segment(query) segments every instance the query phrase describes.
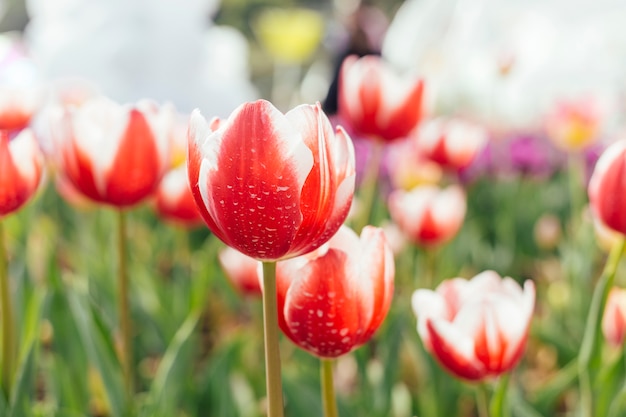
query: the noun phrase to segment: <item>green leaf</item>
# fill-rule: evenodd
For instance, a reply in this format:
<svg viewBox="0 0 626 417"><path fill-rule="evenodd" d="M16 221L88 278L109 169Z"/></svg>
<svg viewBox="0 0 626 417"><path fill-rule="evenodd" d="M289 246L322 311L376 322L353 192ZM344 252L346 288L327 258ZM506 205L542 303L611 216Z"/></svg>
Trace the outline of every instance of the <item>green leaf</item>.
<svg viewBox="0 0 626 417"><path fill-rule="evenodd" d="M102 379L106 393L112 417L123 417L127 406L122 389L123 384L120 365L111 339L111 330L107 328L98 312L90 306L85 296L79 295L74 291L67 291L67 299L83 345L91 362L95 365Z"/></svg>
<svg viewBox="0 0 626 417"><path fill-rule="evenodd" d="M176 404L176 400L179 396L182 386L185 386L180 382L184 379L188 369L190 356L185 354L190 344L196 326L200 317L200 310L193 310L177 331L165 354L162 359L153 382L150 389L148 405L149 412L145 415L151 416L164 415L173 415Z"/></svg>

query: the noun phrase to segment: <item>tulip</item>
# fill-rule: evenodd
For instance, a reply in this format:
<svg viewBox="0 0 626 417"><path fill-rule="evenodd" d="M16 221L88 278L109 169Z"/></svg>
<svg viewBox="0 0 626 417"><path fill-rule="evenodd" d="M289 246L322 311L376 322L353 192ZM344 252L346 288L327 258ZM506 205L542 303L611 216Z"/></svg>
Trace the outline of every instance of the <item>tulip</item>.
<svg viewBox="0 0 626 417"><path fill-rule="evenodd" d="M417 147L414 141L409 140L405 141L399 141L395 144L389 147L388 160L386 164L388 168L390 179L394 188L400 188L406 190L410 190L417 186L429 184L436 184L442 179L443 173L442 167L438 164L427 158Z"/></svg>
<svg viewBox="0 0 626 417"><path fill-rule="evenodd" d="M424 123L417 129L414 137L417 147L425 157L439 164L444 168L455 171L468 167L484 146L487 140L487 131L479 126L460 119L451 119L437 118Z"/></svg>
<svg viewBox="0 0 626 417"><path fill-rule="evenodd" d="M74 111L69 122L68 133L65 137L57 138L59 169L78 190L94 201L118 207L128 207L138 203L152 194L155 190L168 166L169 137L172 123L172 112L169 106L158 107L152 103L143 100L135 105L119 105L103 97L98 97L88 101Z"/></svg>
<svg viewBox="0 0 626 417"><path fill-rule="evenodd" d="M442 190L435 185L418 186L409 192L401 190L394 190L390 195L388 201L389 210L393 220L409 239L418 245L429 247L439 245L452 239L459 231L463 223L466 210L466 202L464 192L459 186L454 185Z"/></svg>
<svg viewBox="0 0 626 417"><path fill-rule="evenodd" d="M155 209L157 214L165 220L189 227L194 227L202 223L202 217L201 217L190 188L187 173L187 167L183 165L167 172L161 181L155 193Z"/></svg>
<svg viewBox="0 0 626 417"><path fill-rule="evenodd" d="M611 229L620 233L626 236L626 140L621 140L616 142L606 149L597 162L589 183L588 190L590 205L594 215L603 223Z"/></svg>
<svg viewBox="0 0 626 417"><path fill-rule="evenodd" d="M626 333L626 289L614 287L610 291L608 297L602 320L602 331L605 338L611 345L618 347L623 344Z"/></svg>
<svg viewBox="0 0 626 417"><path fill-rule="evenodd" d="M298 346L321 358L334 358L347 353L367 342L382 323L389 309L393 294L395 272L392 253L382 229L366 225L360 236L344 225L327 244L307 255L278 263L277 277L279 324L284 334Z"/></svg>
<svg viewBox="0 0 626 417"><path fill-rule="evenodd" d="M187 154L187 140L188 118L181 115L173 124L170 139L170 165L155 193L154 208L158 216L167 221L186 227L193 227L201 225L203 221L191 191L187 174L186 158Z"/></svg>
<svg viewBox="0 0 626 417"><path fill-rule="evenodd" d="M459 278L443 281L435 291L422 289L415 291L412 297L412 306L418 320L417 329L425 347L447 371L461 378L472 381L478 381L497 376L512 369L520 360L524 352L535 302L535 287L533 281L525 281L523 289L510 278L502 278L494 271L485 271L470 280Z"/></svg>
<svg viewBox="0 0 626 417"><path fill-rule="evenodd" d="M264 261L274 261L304 254L318 248L335 234L347 216L351 204L355 183L354 150L350 139L340 126L334 132L328 119L319 105L300 105L284 115L266 100L242 104L228 119L217 126L216 122L209 123L195 110L190 120L188 171L192 192L202 215L210 230L226 244L253 258Z"/></svg>
<svg viewBox="0 0 626 417"><path fill-rule="evenodd" d="M202 216L211 231L223 242L250 257L263 261L263 307L268 417L283 417L282 385L280 379L280 357L278 343L278 321L276 305L276 261L308 253L320 247L334 235L344 221L350 208L355 186L354 150L350 138L340 126L334 132L320 105L301 105L284 114L267 101L259 100L238 107L226 121L220 122L215 119L209 124L196 109L192 115L189 128L188 175L193 194Z"/></svg>
<svg viewBox="0 0 626 417"><path fill-rule="evenodd" d="M350 56L345 59L340 70L338 100L338 111L339 117L352 127L359 134L372 137L387 142L405 137L416 127L422 116L424 83L415 77L403 77L396 74L390 66L378 56L369 55L361 58Z"/></svg>
<svg viewBox="0 0 626 417"><path fill-rule="evenodd" d="M260 265L259 261L245 255L230 247L226 247L218 253L218 258L221 266L226 275L237 291L244 295L255 296L259 296L262 294L260 280Z"/></svg>
<svg viewBox="0 0 626 417"><path fill-rule="evenodd" d="M39 185L42 176L44 159L31 129L24 129L14 138L9 140L9 134L5 131L0 131L0 218L5 216L19 209L33 196Z"/></svg>

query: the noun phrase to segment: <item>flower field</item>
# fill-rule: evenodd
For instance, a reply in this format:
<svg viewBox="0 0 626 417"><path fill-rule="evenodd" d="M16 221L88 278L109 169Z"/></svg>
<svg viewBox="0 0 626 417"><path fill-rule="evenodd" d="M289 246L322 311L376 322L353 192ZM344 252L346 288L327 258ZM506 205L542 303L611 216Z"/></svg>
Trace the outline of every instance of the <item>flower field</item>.
<svg viewBox="0 0 626 417"><path fill-rule="evenodd" d="M215 24L243 18L237 2L197 2L185 13L162 1L146 17L110 26L116 2L97 10L69 0L54 12L43 3L27 1L28 23L22 32L0 34L0 417L240 417L351 416L384 417L618 417L626 415L626 268L624 261L626 226L626 148L623 94L617 82L605 88L610 77L580 79L576 68L555 74L566 58L580 64L589 40L601 52L618 49L589 65L590 74L619 53L616 31L580 31L580 56L561 46L559 34L577 34L554 10L534 5L526 11L472 7L449 10L442 4L409 0L388 8L358 2L350 9L333 5L332 20L344 29L338 36L327 11L266 3L239 29ZM460 32L475 35L475 54L450 47ZM472 22L501 34L507 42L487 42ZM174 36L161 25L171 17L179 30ZM599 9L596 21L619 26ZM415 63L399 50L401 43L415 53ZM160 47L178 58L163 61ZM505 16L513 23L506 31L500 22ZM85 50L79 34L94 43ZM144 16L132 6L127 16Z"/></svg>

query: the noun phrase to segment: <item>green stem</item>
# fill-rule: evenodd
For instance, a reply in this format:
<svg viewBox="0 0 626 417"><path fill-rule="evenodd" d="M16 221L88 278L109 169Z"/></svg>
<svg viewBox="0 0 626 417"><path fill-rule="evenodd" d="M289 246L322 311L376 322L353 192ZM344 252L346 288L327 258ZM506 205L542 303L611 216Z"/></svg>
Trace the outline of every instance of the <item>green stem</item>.
<svg viewBox="0 0 626 417"><path fill-rule="evenodd" d="M324 413L324 417L339 417L337 406L333 380L333 372L332 367L333 361L329 359L321 359L320 367L321 375L321 381L322 401Z"/></svg>
<svg viewBox="0 0 626 417"><path fill-rule="evenodd" d="M373 140L372 152L367 165L361 185L360 202L360 207L359 214L355 221L354 227L355 231L360 232L370 221L378 189L378 179L382 162L382 158L384 149L384 142L377 140Z"/></svg>
<svg viewBox="0 0 626 417"><path fill-rule="evenodd" d="M481 383L476 388L476 404L479 417L490 417L489 410L489 406L487 388L485 384Z"/></svg>
<svg viewBox="0 0 626 417"><path fill-rule="evenodd" d="M609 291L613 285L615 274L622 254L625 246L625 240L621 239L619 243L615 244L611 251L604 268L602 275L596 285L593 295L588 315L581 347L578 358L578 362L581 408L583 417L593 417L593 390L589 370L592 358L597 350L598 346L597 342L600 338L600 326L602 317Z"/></svg>
<svg viewBox="0 0 626 417"><path fill-rule="evenodd" d="M134 380L132 366L133 355L132 342L132 326L130 314L129 299L129 288L126 260L126 214L121 208L118 212L118 258L119 262L118 285L119 318L122 340L121 355L120 360L122 367L125 388L128 404L131 405L134 392Z"/></svg>
<svg viewBox="0 0 626 417"><path fill-rule="evenodd" d="M13 312L11 302L8 267L8 256L5 244L3 223L0 220L0 308L2 332L2 383L5 396L9 400L11 394L14 368L15 364L15 346L14 333Z"/></svg>
<svg viewBox="0 0 626 417"><path fill-rule="evenodd" d="M266 385L268 404L268 417L283 417L284 412L283 408L279 338L277 299L276 276L276 262L263 262L263 306L264 328L265 359L266 371Z"/></svg>
<svg viewBox="0 0 626 417"><path fill-rule="evenodd" d="M506 404L508 384L510 378L510 374L506 373L501 375L497 383L495 391L491 399L490 404L490 409L491 417L506 417Z"/></svg>

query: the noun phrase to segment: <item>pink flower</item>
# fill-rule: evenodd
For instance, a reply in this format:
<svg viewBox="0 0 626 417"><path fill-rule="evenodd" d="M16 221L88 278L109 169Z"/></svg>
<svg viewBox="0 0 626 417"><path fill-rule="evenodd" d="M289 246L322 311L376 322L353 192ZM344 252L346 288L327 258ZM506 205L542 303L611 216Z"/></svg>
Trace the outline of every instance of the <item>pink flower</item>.
<svg viewBox="0 0 626 417"><path fill-rule="evenodd" d="M169 137L172 124L172 109L167 106L160 108L153 103L145 101L140 102L135 105L119 105L103 97L98 97L88 101L73 111L67 135L57 138L58 167L61 172L75 187L79 191L94 201L120 207L132 206L152 195L168 167Z"/></svg>
<svg viewBox="0 0 626 417"><path fill-rule="evenodd" d="M332 358L345 354L367 342L382 323L389 309L393 295L395 270L392 254L382 230L371 226L365 226L360 237L344 225L328 243L310 254L277 263L277 278L279 325L286 336L301 348L319 357Z"/></svg>
<svg viewBox="0 0 626 417"><path fill-rule="evenodd" d="M487 131L483 128L470 122L459 119L452 119L436 118L423 123L416 131L414 137L418 149L427 158L439 164L444 168L457 171L470 165L484 146L487 140Z"/></svg>
<svg viewBox="0 0 626 417"><path fill-rule="evenodd" d="M464 191L458 186L454 185L442 190L438 187L433 185L417 186L409 192L402 190L395 190L389 195L388 206L392 219L409 239L419 246L431 246L441 244L450 240L457 234L463 223L466 211L466 203Z"/></svg>
<svg viewBox="0 0 626 417"><path fill-rule="evenodd" d="M194 197L202 215L210 230L226 244L258 260L273 261L305 254L319 247L334 235L346 218L352 201L355 179L354 150L350 139L340 127L335 131L319 105L300 105L284 115L267 101L260 100L252 103L246 103L237 108L225 122L208 124L198 111L192 114L189 131L188 175Z"/></svg>
<svg viewBox="0 0 626 417"><path fill-rule="evenodd" d="M7 131L0 131L0 218L5 216L19 209L31 198L37 189L41 180L43 169L44 159L31 129L24 129L14 138L10 140Z"/></svg>
<svg viewBox="0 0 626 417"><path fill-rule="evenodd" d="M588 191L591 207L595 216L603 223L610 228L626 236L626 140L621 140L616 142L606 149L597 162L588 187Z"/></svg>
<svg viewBox="0 0 626 417"><path fill-rule="evenodd" d="M485 271L470 280L459 278L443 281L435 291L421 289L414 292L412 299L412 306L418 320L417 329L426 349L436 358L441 365L451 373L461 378L476 381L497 376L512 369L519 361L524 352L535 302L535 287L533 281L526 281L522 289L515 281L508 277L503 279L494 271Z"/></svg>
<svg viewBox="0 0 626 417"><path fill-rule="evenodd" d="M602 321L602 332L607 341L612 345L618 347L623 344L626 333L626 289L616 287L612 287L609 293Z"/></svg>
<svg viewBox="0 0 626 417"><path fill-rule="evenodd" d="M422 117L423 107L423 94L424 86L423 81L414 77L402 77L395 73L389 65L378 56L369 55L359 58L353 55L346 58L343 63L340 72L338 98L338 111L339 117L353 128L358 134L372 137L387 142L405 137L416 127Z"/></svg>

